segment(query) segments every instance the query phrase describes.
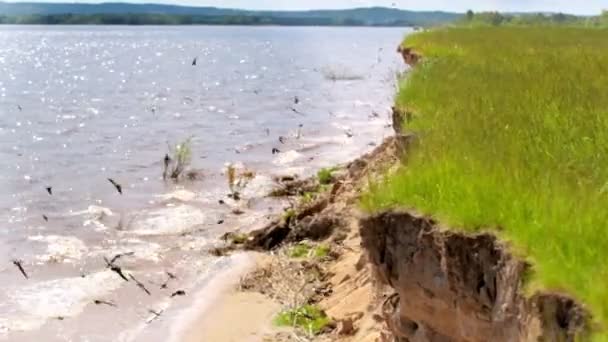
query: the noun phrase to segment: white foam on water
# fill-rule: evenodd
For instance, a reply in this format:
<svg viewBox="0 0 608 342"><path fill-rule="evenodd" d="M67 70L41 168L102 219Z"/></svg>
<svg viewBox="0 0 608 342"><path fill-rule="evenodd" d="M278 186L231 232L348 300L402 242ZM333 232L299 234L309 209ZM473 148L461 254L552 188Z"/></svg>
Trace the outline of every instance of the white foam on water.
<svg viewBox="0 0 608 342"><path fill-rule="evenodd" d="M258 197L262 197L268 194L276 187L276 183L274 182L272 178L266 175L257 175L248 182L246 187L241 192L241 196L248 198Z"/></svg>
<svg viewBox="0 0 608 342"><path fill-rule="evenodd" d="M287 164L292 163L302 157L302 154L294 150L290 150L283 153L279 153L277 157L273 160L273 163L277 165L283 165Z"/></svg>
<svg viewBox="0 0 608 342"><path fill-rule="evenodd" d="M164 200L171 200L173 199L185 202L194 200L197 196L197 194L191 191L190 191L183 189L179 189L172 192L166 194L158 195L155 196Z"/></svg>
<svg viewBox="0 0 608 342"><path fill-rule="evenodd" d="M163 208L146 211L136 217L128 226L128 232L132 234L141 235L175 235L190 231L198 225L205 223L207 216L199 209L190 205L179 205L175 206L168 206Z"/></svg>
<svg viewBox="0 0 608 342"><path fill-rule="evenodd" d="M180 241L179 248L183 251L200 251L209 246L210 242L210 240L206 238L198 236L186 236L183 241Z"/></svg>
<svg viewBox="0 0 608 342"><path fill-rule="evenodd" d="M162 261L162 256L167 249L156 243L133 238L123 238L118 241L116 240L107 241L113 245L109 247L105 246L103 247L99 246L94 248L88 255L90 257L113 256L114 255L133 252L133 256L127 256L128 260L134 259L141 260L146 260L156 262L156 263Z"/></svg>
<svg viewBox="0 0 608 342"><path fill-rule="evenodd" d="M86 227L91 226L95 227L95 231L104 231L108 229L107 224L103 221L109 221L113 219L118 221L117 215L112 212L109 208L95 205L90 205L87 209L70 213L69 216L85 216L86 218L83 222L83 226Z"/></svg>
<svg viewBox="0 0 608 342"><path fill-rule="evenodd" d="M42 262L47 262L51 261L56 262L68 262L73 263L81 259L84 253L85 253L89 250L83 241L75 237L71 236L47 235L28 236L28 240L47 243L47 254L37 255L35 258Z"/></svg>
<svg viewBox="0 0 608 342"><path fill-rule="evenodd" d="M19 331L25 331L39 329L48 319L59 317L73 317L81 313L94 297L100 297L115 290L121 286L124 281L118 277L110 270L94 273L84 277L65 278L41 282L29 286L15 287L6 289L8 301L4 305L11 308L10 312L0 317L0 332Z"/></svg>

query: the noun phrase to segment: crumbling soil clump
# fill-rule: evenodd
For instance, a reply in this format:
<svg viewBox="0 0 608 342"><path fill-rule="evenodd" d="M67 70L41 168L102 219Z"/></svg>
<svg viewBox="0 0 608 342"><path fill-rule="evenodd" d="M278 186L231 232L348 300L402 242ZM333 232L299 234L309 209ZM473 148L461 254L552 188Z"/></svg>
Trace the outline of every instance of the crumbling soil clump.
<svg viewBox="0 0 608 342"><path fill-rule="evenodd" d="M362 240L377 279L393 288L395 293L383 303L383 317L393 337L392 341L462 341L473 342L496 341L574 341L585 333L588 316L582 307L569 298L553 294L543 294L527 298L523 293L523 284L529 265L511 255L506 246L498 241L494 235L486 233L472 235L440 229L434 221L402 211L388 211L362 219L360 228Z"/></svg>

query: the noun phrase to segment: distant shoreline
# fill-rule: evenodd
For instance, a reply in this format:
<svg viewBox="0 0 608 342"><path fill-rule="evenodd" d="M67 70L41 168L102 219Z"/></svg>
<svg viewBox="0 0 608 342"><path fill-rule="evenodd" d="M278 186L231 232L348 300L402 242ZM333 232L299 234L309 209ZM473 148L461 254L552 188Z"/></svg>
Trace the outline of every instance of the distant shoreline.
<svg viewBox="0 0 608 342"><path fill-rule="evenodd" d="M107 15L103 14L85 15L63 14L59 15L8 16L0 16L0 25L97 25L160 26L234 26L308 26L331 27L407 27L420 26L411 23L398 21L370 23L351 19L338 20L330 18L286 18L243 16L234 17L184 16L145 14L129 14Z"/></svg>
<svg viewBox="0 0 608 342"><path fill-rule="evenodd" d="M461 19L465 14L439 11L411 11L394 8L380 7L371 7L329 10L275 11L233 9L211 7L200 7L157 4L108 3L92 4L70 3L9 3L0 0L0 24L30 24L53 25L62 24L77 25L236 25L259 26L347 26L393 27L434 26Z"/></svg>

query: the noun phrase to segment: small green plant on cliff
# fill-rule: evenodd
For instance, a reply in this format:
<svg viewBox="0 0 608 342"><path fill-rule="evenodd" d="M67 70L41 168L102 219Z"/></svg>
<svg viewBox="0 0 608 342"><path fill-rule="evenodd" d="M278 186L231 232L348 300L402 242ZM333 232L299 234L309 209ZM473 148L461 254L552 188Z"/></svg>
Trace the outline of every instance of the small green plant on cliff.
<svg viewBox="0 0 608 342"><path fill-rule="evenodd" d="M336 166L331 168L324 168L320 169L317 173L317 178L320 184L322 185L326 185L331 183L333 179L333 173L337 170Z"/></svg>
<svg viewBox="0 0 608 342"><path fill-rule="evenodd" d="M301 258L306 257L308 256L310 252L312 247L309 244L304 242L301 242L289 248L288 253L289 257L294 258Z"/></svg>
<svg viewBox="0 0 608 342"><path fill-rule="evenodd" d="M313 336L320 333L331 323L331 319L327 316L323 310L313 305L304 305L297 308L286 310L278 314L274 321L277 326L287 326L299 328L306 332L308 335Z"/></svg>
<svg viewBox="0 0 608 342"><path fill-rule="evenodd" d="M299 242L291 247L288 251L289 257L294 258L307 258L312 257L321 259L329 255L330 249L329 245L325 244L313 245L309 243L305 242Z"/></svg>
<svg viewBox="0 0 608 342"><path fill-rule="evenodd" d="M396 107L411 109L417 114L406 127L419 135L419 145L407 155L408 165L375 185L363 196L362 205L370 212L398 206L412 208L435 217L457 229L477 231L485 227L500 227L498 234L512 243L514 250L526 256L534 265L534 272L528 285L530 291L546 289L567 293L586 304L598 326L608 328L608 236L606 232L608 195L605 191L608 177L608 30L555 27L533 28L486 27L482 28L453 28L428 31L408 37L404 43L424 55L424 59L401 84L396 101ZM593 341L608 341L608 330L594 334Z"/></svg>
<svg viewBox="0 0 608 342"><path fill-rule="evenodd" d="M296 216L296 211L292 208L291 208L284 211L282 217L283 220L286 221L294 219Z"/></svg>

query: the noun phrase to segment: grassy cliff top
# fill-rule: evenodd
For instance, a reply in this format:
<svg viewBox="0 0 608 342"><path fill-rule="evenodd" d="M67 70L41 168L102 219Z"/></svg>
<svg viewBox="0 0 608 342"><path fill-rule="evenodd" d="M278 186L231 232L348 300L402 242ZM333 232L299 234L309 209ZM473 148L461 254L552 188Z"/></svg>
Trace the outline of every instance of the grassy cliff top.
<svg viewBox="0 0 608 342"><path fill-rule="evenodd" d="M593 313L595 321L605 328L608 321L608 41L608 30L558 27L546 28L487 27L483 28L450 28L419 33L406 38L404 45L413 48L424 56L424 60L401 83L396 101L398 107L410 109L414 114L410 123L404 123L406 130L416 132L421 143L409 156L407 166L387 177L386 181L373 185L361 202L368 211L376 211L395 206L414 208L468 232L494 227L504 239L512 242L517 253L529 259L534 266L534 274L529 285L529 290L546 289L566 292L585 303ZM596 340L608 340L606 332L594 335Z"/></svg>

